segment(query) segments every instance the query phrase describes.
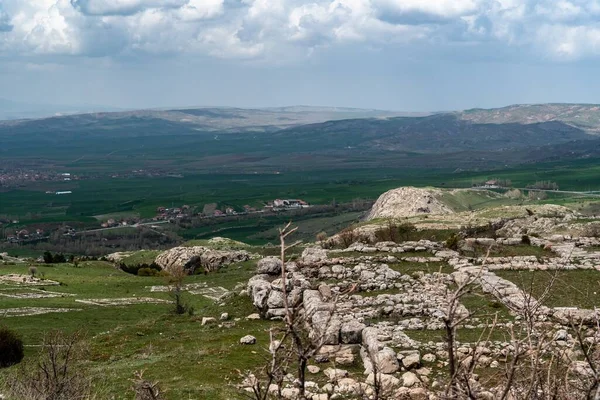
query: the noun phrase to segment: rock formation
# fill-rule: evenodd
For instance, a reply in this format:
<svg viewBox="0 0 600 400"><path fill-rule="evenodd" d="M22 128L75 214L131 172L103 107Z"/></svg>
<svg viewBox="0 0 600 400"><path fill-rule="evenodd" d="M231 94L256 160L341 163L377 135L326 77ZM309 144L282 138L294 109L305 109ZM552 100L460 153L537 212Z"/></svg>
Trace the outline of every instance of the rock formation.
<svg viewBox="0 0 600 400"><path fill-rule="evenodd" d="M366 219L385 218L401 218L424 214L452 214L454 211L440 199L442 191L438 189L427 189L411 187L403 187L391 190L381 195L373 206Z"/></svg>
<svg viewBox="0 0 600 400"><path fill-rule="evenodd" d="M194 273L197 268L205 268L209 270L215 270L222 266L237 262L247 261L250 257L249 253L245 251L233 251L215 250L201 246L194 246L192 247L176 247L166 251L158 255L155 260L156 264L164 270L169 271L178 268L183 268L190 273Z"/></svg>

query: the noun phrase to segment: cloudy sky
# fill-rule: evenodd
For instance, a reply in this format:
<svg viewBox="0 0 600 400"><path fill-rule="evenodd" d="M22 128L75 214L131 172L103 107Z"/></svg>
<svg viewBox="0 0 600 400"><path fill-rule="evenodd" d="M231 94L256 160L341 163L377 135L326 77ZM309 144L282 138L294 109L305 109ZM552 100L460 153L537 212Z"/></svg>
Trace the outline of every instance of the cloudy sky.
<svg viewBox="0 0 600 400"><path fill-rule="evenodd" d="M577 102L600 103L600 0L0 0L0 97L23 102L73 105L84 104L128 108L190 105L271 106L303 104L377 108L412 111L441 110L500 106L515 103L550 102Z"/></svg>

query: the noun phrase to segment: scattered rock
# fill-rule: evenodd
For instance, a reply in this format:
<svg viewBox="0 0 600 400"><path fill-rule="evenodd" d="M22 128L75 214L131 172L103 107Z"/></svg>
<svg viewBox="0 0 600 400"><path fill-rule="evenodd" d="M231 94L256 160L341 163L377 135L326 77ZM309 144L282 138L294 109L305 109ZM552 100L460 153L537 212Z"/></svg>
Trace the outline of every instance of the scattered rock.
<svg viewBox="0 0 600 400"><path fill-rule="evenodd" d="M332 368L328 368L323 371L323 372L331 382L334 382L339 380L348 376L348 371L341 369Z"/></svg>
<svg viewBox="0 0 600 400"><path fill-rule="evenodd" d="M568 333L566 330L562 329L560 330L559 330L555 333L554 338L555 341L567 341L568 339Z"/></svg>
<svg viewBox="0 0 600 400"><path fill-rule="evenodd" d="M320 372L320 368L317 366L313 365L309 365L308 367L307 365L307 370L312 374L316 374Z"/></svg>
<svg viewBox="0 0 600 400"><path fill-rule="evenodd" d="M420 357L419 353L415 352L407 355L404 355L401 360L402 364L405 369L410 370L414 368L418 368L420 365Z"/></svg>
<svg viewBox="0 0 600 400"><path fill-rule="evenodd" d="M396 354L392 349L388 347L384 347L377 355L377 371L386 374L392 374L396 372L400 369Z"/></svg>
<svg viewBox="0 0 600 400"><path fill-rule="evenodd" d="M402 376L403 387L412 387L420 383L420 381L418 377L415 373L408 371L410 372L405 372Z"/></svg>
<svg viewBox="0 0 600 400"><path fill-rule="evenodd" d="M246 335L240 339L240 344L247 345L252 345L256 344L256 337L255 337L251 335Z"/></svg>

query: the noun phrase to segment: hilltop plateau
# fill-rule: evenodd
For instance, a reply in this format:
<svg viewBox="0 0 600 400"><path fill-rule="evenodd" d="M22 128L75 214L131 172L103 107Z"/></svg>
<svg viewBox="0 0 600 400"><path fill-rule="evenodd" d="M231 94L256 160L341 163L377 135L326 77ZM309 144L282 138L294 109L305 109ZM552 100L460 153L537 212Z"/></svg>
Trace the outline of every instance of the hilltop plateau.
<svg viewBox="0 0 600 400"><path fill-rule="evenodd" d="M44 261L4 254L0 257L0 294L4 299L0 308L10 328L24 339L27 351L21 364L0 370L0 394L15 400L32 387L39 360L48 360L47 344L63 343L51 349L74 349L65 376L69 390L102 398L130 398L149 386L162 399L198 398L241 399L268 390L268 398L297 399L441 399L448 386L477 398L494 399L506 390L519 394L531 384L531 366L536 356L531 346L543 344L546 362L538 368L543 375L568 369L572 373L556 387L580 398L594 381L589 373L596 358L586 358L579 349L583 342L594 352L599 350L596 308L600 291L600 219L587 211L598 202L572 199L559 205L518 192L400 187L381 194L365 219L330 237L319 235L318 241L305 241L289 249L282 264L278 246L255 246L220 237L189 242L175 248L114 253L100 260L78 256L57 261L44 255ZM304 365L298 370L296 345L306 349ZM43 335L48 328L60 329L65 336ZM76 332L74 347L55 340L68 340ZM506 369L520 378L507 380ZM293 231L287 239L289 245L296 239Z"/></svg>

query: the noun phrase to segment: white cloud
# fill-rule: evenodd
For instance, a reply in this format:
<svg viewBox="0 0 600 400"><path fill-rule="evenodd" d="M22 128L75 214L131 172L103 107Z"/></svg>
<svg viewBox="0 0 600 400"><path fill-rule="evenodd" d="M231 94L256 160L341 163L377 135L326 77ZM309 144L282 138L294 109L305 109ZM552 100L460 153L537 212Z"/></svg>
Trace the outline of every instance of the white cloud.
<svg viewBox="0 0 600 400"><path fill-rule="evenodd" d="M382 48L390 44L418 43L423 46L445 46L462 42L484 46L490 44L523 50L523 58L532 55L567 61L600 56L599 38L600 0L196 0L0 0L0 49L3 54L24 55L107 55L174 52L193 53L225 58L276 60L295 60L313 53L318 49L351 43Z"/></svg>
<svg viewBox="0 0 600 400"><path fill-rule="evenodd" d="M132 15L145 10L153 8L178 8L184 6L189 0L70 0L73 6L85 14L90 15Z"/></svg>
<svg viewBox="0 0 600 400"><path fill-rule="evenodd" d="M469 15L477 11L480 6L481 1L477 0L373 0L374 6L383 13L388 13L394 16L401 16L403 15L414 18L415 15L430 16L445 19L457 18L465 15Z"/></svg>

